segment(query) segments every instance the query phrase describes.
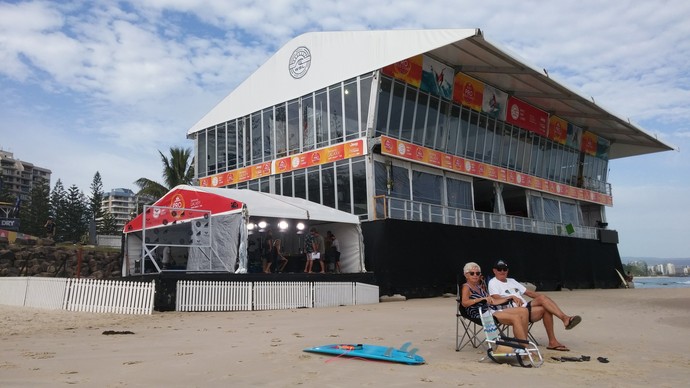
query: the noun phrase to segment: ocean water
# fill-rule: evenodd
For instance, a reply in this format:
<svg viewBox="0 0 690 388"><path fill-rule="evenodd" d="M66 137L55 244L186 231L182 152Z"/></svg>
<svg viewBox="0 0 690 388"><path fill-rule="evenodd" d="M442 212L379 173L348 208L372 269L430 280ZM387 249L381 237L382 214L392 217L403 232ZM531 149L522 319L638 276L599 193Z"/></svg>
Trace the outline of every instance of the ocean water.
<svg viewBox="0 0 690 388"><path fill-rule="evenodd" d="M635 288L690 288L690 277L686 276L676 277L656 276L658 277L635 277L633 280Z"/></svg>

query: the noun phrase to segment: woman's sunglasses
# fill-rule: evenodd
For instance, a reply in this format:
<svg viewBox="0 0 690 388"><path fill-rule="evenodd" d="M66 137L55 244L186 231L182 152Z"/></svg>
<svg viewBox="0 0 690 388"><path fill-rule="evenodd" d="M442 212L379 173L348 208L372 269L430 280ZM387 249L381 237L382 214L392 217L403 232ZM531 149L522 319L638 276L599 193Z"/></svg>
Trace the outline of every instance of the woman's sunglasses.
<svg viewBox="0 0 690 388"><path fill-rule="evenodd" d="M471 276L480 276L481 274L481 272L476 272L468 271L467 274L469 274Z"/></svg>

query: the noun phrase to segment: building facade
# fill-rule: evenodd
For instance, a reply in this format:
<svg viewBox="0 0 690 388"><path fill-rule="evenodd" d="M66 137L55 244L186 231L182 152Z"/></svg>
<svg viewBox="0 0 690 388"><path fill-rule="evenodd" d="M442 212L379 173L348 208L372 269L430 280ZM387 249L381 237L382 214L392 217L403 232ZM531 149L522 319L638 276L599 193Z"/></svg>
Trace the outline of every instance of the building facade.
<svg viewBox="0 0 690 388"><path fill-rule="evenodd" d="M132 219L135 214L137 214L138 204L138 198L132 190L124 188L116 188L108 192L104 193L102 201L102 210L111 213L115 221L118 229L121 230L128 221Z"/></svg>
<svg viewBox="0 0 690 388"><path fill-rule="evenodd" d="M30 191L36 181L40 179L45 181L50 187L51 174L51 170L41 167L35 165L15 158L13 153L8 151L0 150L0 160L1 176L3 187L9 194L15 198L19 198L24 201L29 199Z"/></svg>
<svg viewBox="0 0 690 388"><path fill-rule="evenodd" d="M518 263L517 275L543 260L570 263L548 268L534 280L545 288L613 286L614 271L603 276L587 257L587 269L569 280L568 269L578 254L560 252L566 247L581 251L579 255L596 255L613 267L621 267L616 232L608 229L605 208L613 205L611 186L607 180L609 159L672 149L642 130L609 113L486 41L480 30L427 30L419 31L376 31L304 34L285 45L271 59L189 130L188 137L195 141L195 169L201 186L242 188L301 198L358 215L363 222L368 268L374 268L385 289L423 295L445 291L466 259L486 264L499 256ZM512 247L506 251L495 247L497 243Z"/></svg>

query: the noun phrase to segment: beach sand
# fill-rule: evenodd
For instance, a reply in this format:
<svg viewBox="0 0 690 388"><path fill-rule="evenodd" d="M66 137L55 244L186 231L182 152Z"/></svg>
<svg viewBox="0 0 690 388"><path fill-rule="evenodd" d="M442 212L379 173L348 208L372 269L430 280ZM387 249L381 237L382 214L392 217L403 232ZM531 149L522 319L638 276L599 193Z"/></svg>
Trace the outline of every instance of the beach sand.
<svg viewBox="0 0 690 388"><path fill-rule="evenodd" d="M326 386L338 387L501 386L508 382L512 386L550 387L555 386L638 386L675 387L688 385L690 358L690 288L666 289L575 290L547 293L569 314L583 316L582 324L567 332L557 320L556 334L561 342L571 348L570 352L551 351L544 347L547 341L543 326L539 322L532 328L546 361L542 367L529 369L478 361L483 355L483 348L455 351L455 296L330 308L243 312L201 313L159 312L146 316L83 313L0 306L0 386L58 386L71 385L109 387L168 386L202 387L213 386ZM366 343L397 347L410 340L427 364L418 366L340 358L303 352L304 348L333 343ZM590 362L557 362L550 357L590 355ZM134 334L104 335L106 330L130 331ZM608 357L609 363L599 363L596 357Z"/></svg>

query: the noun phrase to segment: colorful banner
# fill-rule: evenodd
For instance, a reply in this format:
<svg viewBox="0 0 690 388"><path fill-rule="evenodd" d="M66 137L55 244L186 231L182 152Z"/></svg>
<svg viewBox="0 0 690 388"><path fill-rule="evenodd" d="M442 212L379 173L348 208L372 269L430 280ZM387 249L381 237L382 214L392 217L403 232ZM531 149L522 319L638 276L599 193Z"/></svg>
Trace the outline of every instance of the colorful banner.
<svg viewBox="0 0 690 388"><path fill-rule="evenodd" d="M597 147L596 156L603 159L608 160L610 148L610 141L604 138L600 137L598 137L597 142Z"/></svg>
<svg viewBox="0 0 690 388"><path fill-rule="evenodd" d="M420 85L422 77L422 72L423 56L422 54L400 61L382 68L382 73L391 77L398 79L418 88Z"/></svg>
<svg viewBox="0 0 690 388"><path fill-rule="evenodd" d="M575 149L580 150L580 147L582 135L582 128L576 126L568 122L567 131L566 145L570 147Z"/></svg>
<svg viewBox="0 0 690 388"><path fill-rule="evenodd" d="M454 69L446 65L427 56L423 56L422 78L421 79L420 90L430 93L430 94L445 98L450 100L453 95L454 73Z"/></svg>
<svg viewBox="0 0 690 388"><path fill-rule="evenodd" d="M386 136L381 136L381 155L386 155L423 164L441 168L447 170L510 184L526 188L558 195L565 197L596 203L612 207L612 197L605 194L571 186L550 181L537 177L496 166L462 158L453 155L442 153Z"/></svg>
<svg viewBox="0 0 690 388"><path fill-rule="evenodd" d="M567 130L568 122L556 116L549 116L549 124L547 136L552 141L562 144L566 144L567 134Z"/></svg>
<svg viewBox="0 0 690 388"><path fill-rule="evenodd" d="M204 187L220 187L243 182L262 177L271 175L271 162L265 162L237 169L225 172L202 178L199 181L199 186Z"/></svg>
<svg viewBox="0 0 690 388"><path fill-rule="evenodd" d="M583 131L581 146L580 150L585 153L593 156L596 155L597 150L598 136L594 133L587 131Z"/></svg>
<svg viewBox="0 0 690 388"><path fill-rule="evenodd" d="M459 72L455 76L453 92L453 100L460 104L468 107L477 111L481 111L482 109L484 87L484 83Z"/></svg>
<svg viewBox="0 0 690 388"><path fill-rule="evenodd" d="M357 139L351 141L306 152L275 160L273 164L273 174L278 174L323 164L356 157L361 156L366 154L364 139Z"/></svg>
<svg viewBox="0 0 690 388"><path fill-rule="evenodd" d="M146 229L167 225L182 221L208 217L210 210L210 214L216 214L233 211L240 211L243 206L242 202L214 194L196 190L184 189L174 189L154 203L153 207L148 207L144 213L140 214L124 226L123 232L128 233L140 230L144 227L144 221Z"/></svg>
<svg viewBox="0 0 690 388"><path fill-rule="evenodd" d="M510 96L507 102L507 111L506 122L538 134L539 135L545 137L547 136L548 121L548 113L514 97Z"/></svg>
<svg viewBox="0 0 690 388"><path fill-rule="evenodd" d="M508 94L491 86L485 85L482 98L482 111L494 118L505 121L506 117L506 107L508 98Z"/></svg>

